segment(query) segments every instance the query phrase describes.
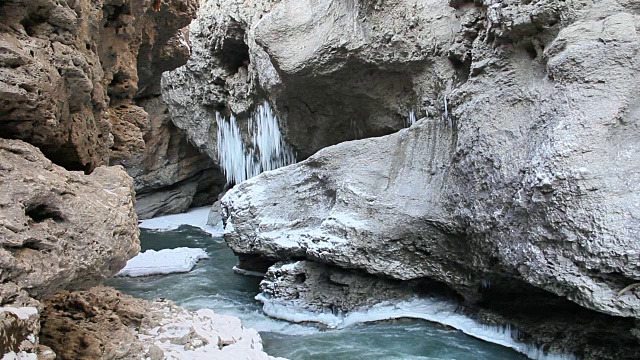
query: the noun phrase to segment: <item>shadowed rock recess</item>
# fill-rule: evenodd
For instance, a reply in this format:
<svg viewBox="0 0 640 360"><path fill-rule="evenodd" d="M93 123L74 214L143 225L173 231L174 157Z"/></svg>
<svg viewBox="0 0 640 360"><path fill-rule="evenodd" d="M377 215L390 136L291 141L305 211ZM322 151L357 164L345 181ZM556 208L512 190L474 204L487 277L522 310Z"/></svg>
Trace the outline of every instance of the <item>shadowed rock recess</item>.
<svg viewBox="0 0 640 360"><path fill-rule="evenodd" d="M520 339L555 352L569 352L586 359L637 359L640 355L640 290L628 286L640 282L640 100L637 95L640 70L639 3L632 1L414 1L255 1L243 3L210 0L202 6L199 20L191 28L194 53L186 66L164 76L162 89L177 126L185 130L192 142L216 159L215 112L245 115L265 97L273 104L287 140L306 161L260 175L233 188L222 200L226 240L245 264L258 257L265 266L280 261L305 260L400 281L429 280L454 292L473 315L486 322L517 325ZM390 135L347 142L343 141L392 133L405 125L412 110L418 121L414 126ZM244 59L225 57L231 48ZM568 325L572 317L579 318L581 326Z"/></svg>

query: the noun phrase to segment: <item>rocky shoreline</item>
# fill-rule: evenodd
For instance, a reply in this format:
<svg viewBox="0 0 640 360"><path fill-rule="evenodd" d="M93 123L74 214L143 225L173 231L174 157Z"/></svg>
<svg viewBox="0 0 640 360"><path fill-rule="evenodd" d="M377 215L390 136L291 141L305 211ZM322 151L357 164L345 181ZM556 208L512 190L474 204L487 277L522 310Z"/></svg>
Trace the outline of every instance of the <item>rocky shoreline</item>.
<svg viewBox="0 0 640 360"><path fill-rule="evenodd" d="M262 351L262 342L257 331L243 327L238 318L218 314L206 309L190 312L167 300L148 301L134 298L107 287L96 287L91 290L71 293L63 292L47 300L45 310L42 316L42 333L41 342L53 349L59 358L68 359L141 359L160 360L169 358L174 359L253 359L276 360Z"/></svg>

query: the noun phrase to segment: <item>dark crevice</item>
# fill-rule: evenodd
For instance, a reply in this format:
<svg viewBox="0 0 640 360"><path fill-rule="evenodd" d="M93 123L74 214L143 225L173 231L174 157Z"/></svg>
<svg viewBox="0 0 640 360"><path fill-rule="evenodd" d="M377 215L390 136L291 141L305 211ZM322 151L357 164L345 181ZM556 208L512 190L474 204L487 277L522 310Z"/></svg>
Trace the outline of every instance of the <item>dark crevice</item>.
<svg viewBox="0 0 640 360"><path fill-rule="evenodd" d="M239 22L231 21L221 47L221 50L216 54L221 63L222 66L232 75L237 73L241 67L247 67L250 61L249 48L245 41L246 36L245 29L245 25Z"/></svg>
<svg viewBox="0 0 640 360"><path fill-rule="evenodd" d="M249 62L249 49L247 45L242 41L229 40L225 42L222 53L221 58L223 65L231 74L236 74L240 68L248 66Z"/></svg>
<svg viewBox="0 0 640 360"><path fill-rule="evenodd" d="M34 222L39 223L43 222L48 219L50 219L57 223L60 223L65 221L63 214L60 211L45 204L41 204L37 205L31 205L25 209L25 215L32 219Z"/></svg>

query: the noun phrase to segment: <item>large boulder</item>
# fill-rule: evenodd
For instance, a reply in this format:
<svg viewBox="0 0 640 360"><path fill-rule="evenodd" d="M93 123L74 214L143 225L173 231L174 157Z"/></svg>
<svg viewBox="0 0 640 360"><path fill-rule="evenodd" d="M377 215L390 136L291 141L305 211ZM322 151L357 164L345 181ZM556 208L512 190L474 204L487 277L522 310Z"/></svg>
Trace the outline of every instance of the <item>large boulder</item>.
<svg viewBox="0 0 640 360"><path fill-rule="evenodd" d="M0 194L0 264L2 283L14 283L34 297L39 298L49 296L62 289L74 289L92 286L115 274L125 266L127 260L136 255L140 250L132 180L121 167L99 167L90 175L85 175L81 172L69 172L51 162L36 148L21 141L0 139L0 181L3 190Z"/></svg>
<svg viewBox="0 0 640 360"><path fill-rule="evenodd" d="M640 298L631 291L618 293L630 284L640 281L640 169L637 161L640 147L637 85L639 60L634 54L640 46L636 25L640 18L621 5L615 8L587 7L581 10L578 3L522 5L511 4L486 19L471 18L484 26L471 44L470 77L447 93L447 117L435 119L430 116L409 129L384 137L345 143L321 151L304 162L254 178L230 191L223 200L228 224L226 238L237 253L260 253L275 260L300 256L399 279L430 277L447 283L472 299L482 280L495 276L513 277L564 297L588 308L618 316L640 317ZM532 12L561 27L557 37L518 16ZM526 22L517 28L509 15ZM574 17L571 23L556 23L556 19ZM509 43L509 36L531 36ZM475 7L465 7L468 15L478 14ZM493 46L486 44L492 37L500 37ZM503 27L499 28L493 22L496 15Z"/></svg>
<svg viewBox="0 0 640 360"><path fill-rule="evenodd" d="M448 58L451 76L435 97L420 93L442 106L434 113L425 99L416 125L389 136L344 143L321 150L304 162L261 175L230 190L221 202L226 220L225 237L235 252L274 261L300 258L403 280L426 277L446 284L472 304L486 304L501 298L525 299L528 293L554 307L559 296L594 312L633 319L640 319L640 296L634 284L640 282L640 166L640 133L637 91L640 71L637 3L606 1L596 3L554 0L537 2L450 2L462 23L446 52L433 55ZM298 73L313 72L319 65L341 61L342 53L312 59L282 45L281 70ZM332 38L325 21L297 28L318 38ZM410 1L378 2L382 12L393 14L414 3ZM411 79L420 84L429 71L448 74L433 60ZM258 28L277 27L272 17L266 16ZM283 1L273 12L289 10ZM437 43L439 26L435 25L433 38ZM393 68L393 58L381 63ZM298 37L292 30L281 35ZM628 336L630 323L621 332ZM445 7L441 2L429 6ZM428 30L432 23L422 23Z"/></svg>

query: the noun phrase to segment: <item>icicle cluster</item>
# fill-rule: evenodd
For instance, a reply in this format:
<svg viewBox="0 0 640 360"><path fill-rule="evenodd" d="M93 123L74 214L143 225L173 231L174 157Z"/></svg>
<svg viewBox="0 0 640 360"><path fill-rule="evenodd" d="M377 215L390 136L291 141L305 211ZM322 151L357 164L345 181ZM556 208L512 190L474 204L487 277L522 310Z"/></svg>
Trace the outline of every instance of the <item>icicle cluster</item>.
<svg viewBox="0 0 640 360"><path fill-rule="evenodd" d="M408 128L416 123L416 117L414 109L409 112L409 117L405 124Z"/></svg>
<svg viewBox="0 0 640 360"><path fill-rule="evenodd" d="M227 120L217 112L216 119L218 127L217 139L219 162L226 176L228 183L238 184L265 171L273 170L296 162L294 151L285 142L278 125L278 120L267 101L260 105L248 120L248 132L251 143L247 147L242 140L242 135L234 115Z"/></svg>

